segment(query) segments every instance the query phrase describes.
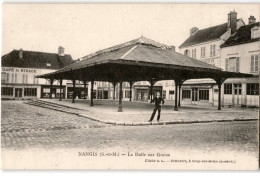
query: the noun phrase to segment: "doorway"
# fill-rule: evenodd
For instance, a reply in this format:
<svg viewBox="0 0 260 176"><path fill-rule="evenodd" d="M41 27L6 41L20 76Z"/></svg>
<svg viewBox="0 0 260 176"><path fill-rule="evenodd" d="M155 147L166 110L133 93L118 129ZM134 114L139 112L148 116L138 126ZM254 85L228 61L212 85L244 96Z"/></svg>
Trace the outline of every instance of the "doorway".
<svg viewBox="0 0 260 176"><path fill-rule="evenodd" d="M198 98L198 88L192 88L192 102L193 104L197 104Z"/></svg>
<svg viewBox="0 0 260 176"><path fill-rule="evenodd" d="M22 98L22 88L15 88L15 98L18 99Z"/></svg>
<svg viewBox="0 0 260 176"><path fill-rule="evenodd" d="M239 106L237 105L241 105L241 97L242 87L241 83L239 84L234 84L234 101L233 99L234 105Z"/></svg>

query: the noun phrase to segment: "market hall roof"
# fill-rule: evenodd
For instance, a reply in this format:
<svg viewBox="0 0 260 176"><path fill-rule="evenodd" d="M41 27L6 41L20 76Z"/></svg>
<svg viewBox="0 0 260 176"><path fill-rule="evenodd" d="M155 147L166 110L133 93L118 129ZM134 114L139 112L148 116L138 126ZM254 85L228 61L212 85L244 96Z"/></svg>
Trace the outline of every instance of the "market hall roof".
<svg viewBox="0 0 260 176"><path fill-rule="evenodd" d="M238 29L236 33L229 38L228 39L227 41L220 46L222 48L230 46L238 45L248 43L259 41L260 38L259 37L255 38L251 38L251 29L255 27L259 27L260 26L260 22L256 22L258 23L254 23L243 26Z"/></svg>
<svg viewBox="0 0 260 176"><path fill-rule="evenodd" d="M153 80L170 80L178 78L190 79L195 78L208 78L220 76L233 77L245 76L245 74L239 74L231 72L224 72L219 68L173 51L172 47L159 43L143 37L141 38L105 49L86 56L82 58L83 60L77 62L58 70L58 71L38 76L39 78L60 79L72 79L89 81L93 80L98 81L138 81L155 79Z"/></svg>
<svg viewBox="0 0 260 176"><path fill-rule="evenodd" d="M227 23L223 23L225 24L222 24L207 28L199 30L193 34L188 37L179 47L180 48L186 47L189 46L213 40L218 39L228 30L227 27Z"/></svg>
<svg viewBox="0 0 260 176"><path fill-rule="evenodd" d="M50 53L34 51L14 50L9 53L3 56L2 56L1 60L2 64L1 62L2 67L12 67L29 68L50 69L54 69L56 70L71 64L73 61L71 55L66 54L63 56L61 56L57 53Z"/></svg>

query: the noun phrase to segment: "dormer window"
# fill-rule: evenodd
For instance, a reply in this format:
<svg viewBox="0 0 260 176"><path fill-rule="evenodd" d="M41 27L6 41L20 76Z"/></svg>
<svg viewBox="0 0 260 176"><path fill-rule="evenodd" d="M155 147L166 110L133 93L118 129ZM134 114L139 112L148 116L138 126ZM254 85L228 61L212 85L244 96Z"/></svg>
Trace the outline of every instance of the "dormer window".
<svg viewBox="0 0 260 176"><path fill-rule="evenodd" d="M46 63L47 68L48 67L51 67L51 64L50 63Z"/></svg>
<svg viewBox="0 0 260 176"><path fill-rule="evenodd" d="M251 29L251 37L252 39L257 38L259 38L259 27L255 26L255 27Z"/></svg>

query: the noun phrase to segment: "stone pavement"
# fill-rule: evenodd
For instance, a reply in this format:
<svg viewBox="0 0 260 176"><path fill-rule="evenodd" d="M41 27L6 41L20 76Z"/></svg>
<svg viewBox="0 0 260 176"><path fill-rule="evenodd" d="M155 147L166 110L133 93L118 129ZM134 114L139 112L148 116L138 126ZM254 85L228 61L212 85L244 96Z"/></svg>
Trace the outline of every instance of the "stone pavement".
<svg viewBox="0 0 260 176"><path fill-rule="evenodd" d="M161 118L159 123L156 121L157 115L156 113L153 123L148 122L152 113L154 105L149 103L123 101L123 112L117 112L118 100L94 100L94 107L89 107L89 100L76 100L76 103L71 103L71 100L67 100L59 101L55 99L51 100L45 98L44 101L49 102L60 104L72 107L86 110L88 112L79 113L79 116L87 118L95 121L102 122L107 124L120 125L133 125L137 126L142 125L165 125L169 124L190 123L222 122L227 121L245 121L256 120L260 117L258 116L259 110L256 108L246 108L235 107L229 108L225 107L220 111L213 107L208 106L204 107L187 105L179 107L179 111L173 111L173 107L172 102L168 102L162 107Z"/></svg>
<svg viewBox="0 0 260 176"><path fill-rule="evenodd" d="M237 153L240 156L247 156L251 155L253 158L257 158L258 140L258 121L230 122L197 123L191 124L159 125L132 126L112 125L98 122L82 117L75 115L47 109L26 104L21 101L2 101L1 145L2 149L14 151L27 149L32 150L33 148L50 150L57 149L80 149L84 151L111 149L110 150L118 151L116 149L133 150L138 151L143 150L147 151L153 149L160 151L169 150L174 151L178 150L187 151L198 150L205 153L212 152L218 152L229 151ZM88 109L92 109L84 103L81 104ZM72 106L79 106L79 100ZM91 111L86 111L86 113L91 113ZM245 115L250 114L246 111Z"/></svg>

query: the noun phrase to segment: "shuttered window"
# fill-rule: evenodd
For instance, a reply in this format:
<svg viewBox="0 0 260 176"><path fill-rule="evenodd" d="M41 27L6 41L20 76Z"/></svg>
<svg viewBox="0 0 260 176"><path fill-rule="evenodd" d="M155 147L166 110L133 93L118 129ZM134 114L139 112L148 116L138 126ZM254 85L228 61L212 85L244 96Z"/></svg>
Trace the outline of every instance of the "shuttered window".
<svg viewBox="0 0 260 176"><path fill-rule="evenodd" d="M225 69L226 71L235 72L239 72L240 70L240 61L239 57L234 57L230 58L227 58L225 62Z"/></svg>
<svg viewBox="0 0 260 176"><path fill-rule="evenodd" d="M258 70L258 63L259 65L258 61L258 57L259 59L258 54L254 54L256 55L251 55L251 62L250 71L253 72L258 72L259 68Z"/></svg>

